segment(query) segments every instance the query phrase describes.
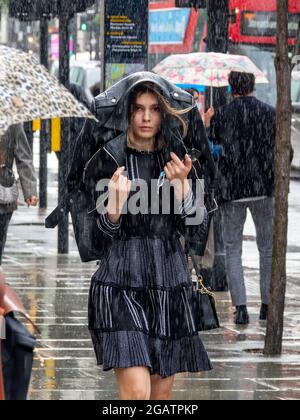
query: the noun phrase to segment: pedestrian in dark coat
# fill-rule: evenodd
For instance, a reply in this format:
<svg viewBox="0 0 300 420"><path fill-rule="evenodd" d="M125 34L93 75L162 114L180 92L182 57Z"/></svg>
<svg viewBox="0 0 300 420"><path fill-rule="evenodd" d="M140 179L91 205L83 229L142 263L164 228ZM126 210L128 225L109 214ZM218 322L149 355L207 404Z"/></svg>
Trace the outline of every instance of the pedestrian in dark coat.
<svg viewBox="0 0 300 420"><path fill-rule="evenodd" d="M237 309L235 320L237 324L247 324L249 320L246 292L242 262L242 254L243 232L248 208L251 213L256 227L257 235L257 242L260 254L261 295L262 303L260 319L265 320L267 316L270 292L272 269L273 231L274 209L274 177L276 129L276 112L274 108L256 99L254 95L255 83L255 77L251 74L232 72L229 81L234 99L230 104L220 108L214 115L214 111L210 109L206 116L210 130L210 137L217 144L222 145L223 151L219 166L220 174L220 181L218 191L219 202L222 206L225 245L226 249L227 271L233 304Z"/></svg>
<svg viewBox="0 0 300 420"><path fill-rule="evenodd" d="M192 97L159 77L148 73L138 73L122 82L126 88L124 96L114 88L96 98L95 109L99 124L88 123L78 146L69 179L70 193L79 182L81 189L89 189L99 181L108 178L108 192L100 194L101 201L96 218L97 235L102 241L100 266L92 279L89 301L89 326L98 363L106 371L114 368L121 399L170 399L175 375L180 372L197 372L210 370L212 366L198 334L192 307L193 288L185 254L180 239L183 234L193 249L197 249L197 241L207 234L207 214L197 190L197 170L194 166L183 138L189 131L184 119L193 110L194 104ZM199 115L197 122L203 129L196 131L205 137L194 139L205 163L205 152L209 153L204 127ZM132 187L141 181L147 193L140 196L137 212L131 211L134 195ZM169 212L162 212L167 194L165 189L171 182L175 182L174 190L167 201L171 206ZM154 213L150 206L157 202L159 211ZM83 171L85 183L80 181L80 175ZM192 139L186 137L186 141L192 145ZM195 214L202 215L195 221ZM107 109L113 105L113 112ZM83 164L89 159L89 165ZM155 188L151 190L153 180Z"/></svg>
<svg viewBox="0 0 300 420"><path fill-rule="evenodd" d="M38 202L37 195L37 183L34 169L32 152L30 148L22 125L13 125L8 130L4 136L0 140L0 184L4 187L8 188L13 186L15 182L13 171L13 165L16 163L17 168L25 201L28 206L36 206ZM0 203L0 265L2 262L2 258L7 236L8 227L14 211L17 209L18 198L16 194L15 199L5 203Z"/></svg>

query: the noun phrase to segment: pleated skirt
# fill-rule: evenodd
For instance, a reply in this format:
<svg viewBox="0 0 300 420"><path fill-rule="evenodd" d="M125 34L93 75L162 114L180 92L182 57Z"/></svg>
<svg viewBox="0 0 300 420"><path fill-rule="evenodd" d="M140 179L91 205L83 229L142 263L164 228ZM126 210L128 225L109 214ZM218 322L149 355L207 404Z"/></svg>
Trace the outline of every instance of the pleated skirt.
<svg viewBox="0 0 300 420"><path fill-rule="evenodd" d="M192 309L193 287L183 249L179 239L165 239L164 238L134 238L123 241L115 240L104 256L97 271L92 278L89 299L89 326L98 364L106 371L117 368L148 367L152 375L159 375L164 378L183 372L199 372L211 370L212 366L197 330L195 316Z"/></svg>

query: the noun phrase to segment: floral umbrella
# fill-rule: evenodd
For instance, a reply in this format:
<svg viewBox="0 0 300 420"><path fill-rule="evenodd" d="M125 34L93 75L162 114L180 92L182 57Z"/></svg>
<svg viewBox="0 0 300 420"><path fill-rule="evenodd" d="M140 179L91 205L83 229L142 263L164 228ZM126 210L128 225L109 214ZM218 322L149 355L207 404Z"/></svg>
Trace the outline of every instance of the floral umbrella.
<svg viewBox="0 0 300 420"><path fill-rule="evenodd" d="M75 99L72 94L53 77L48 72L34 57L21 51L4 46L0 46L0 135L3 135L11 125L39 119L50 119L56 117L63 118L78 117L95 119L91 112Z"/></svg>
<svg viewBox="0 0 300 420"><path fill-rule="evenodd" d="M166 58L153 69L155 73L178 85L184 85L207 86L213 88L228 87L228 77L231 71L250 73L254 74L256 79L256 83L269 83L264 73L246 56L233 55L217 53L194 53L183 55L172 55Z"/></svg>

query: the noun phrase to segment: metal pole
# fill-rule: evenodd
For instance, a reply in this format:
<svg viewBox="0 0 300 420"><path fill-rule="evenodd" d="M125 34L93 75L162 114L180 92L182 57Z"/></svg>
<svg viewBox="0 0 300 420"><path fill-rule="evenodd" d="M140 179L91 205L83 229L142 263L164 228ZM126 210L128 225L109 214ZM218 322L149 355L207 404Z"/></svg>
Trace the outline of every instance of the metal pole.
<svg viewBox="0 0 300 420"><path fill-rule="evenodd" d="M96 41L95 48L95 59L96 61L100 61L100 22L96 22L95 27L95 37ZM100 9L100 4L99 0L96 0L96 7L95 12L96 16L99 15Z"/></svg>
<svg viewBox="0 0 300 420"><path fill-rule="evenodd" d="M93 35L93 24L94 23L90 22L89 35L89 48L90 60L94 59L93 58L93 47L92 43Z"/></svg>
<svg viewBox="0 0 300 420"><path fill-rule="evenodd" d="M100 84L101 92L105 92L105 85L106 83L105 76L106 71L105 68L105 19L106 10L105 5L105 0L99 0L100 16L100 40L101 60L101 80Z"/></svg>
<svg viewBox="0 0 300 420"><path fill-rule="evenodd" d="M209 52L214 52L227 54L229 45L229 0L208 0L207 7L207 47ZM219 107L227 103L227 96L228 88L218 88L213 90L213 103L215 107Z"/></svg>
<svg viewBox="0 0 300 420"><path fill-rule="evenodd" d="M24 129L28 142L29 145L32 151L33 151L33 134L32 127L32 123L31 121L29 122L25 122L23 125Z"/></svg>
<svg viewBox="0 0 300 420"><path fill-rule="evenodd" d="M69 76L70 72L69 53L69 24L71 17L65 12L60 15L59 36L59 80L65 87L69 88ZM61 127L61 150L59 154L59 203L62 201L66 194L67 190L66 181L69 168L69 155L70 133L70 121L67 119L63 119ZM69 250L69 231L68 227L69 219L66 215L58 226L58 254L68 254Z"/></svg>
<svg viewBox="0 0 300 420"><path fill-rule="evenodd" d="M40 141L40 164L39 170L40 192L39 190L40 198L40 209L47 209L47 161L48 157L47 153L49 134L49 121L45 121L43 120L41 124ZM44 18L41 18L40 23L40 61L48 70L48 20Z"/></svg>
<svg viewBox="0 0 300 420"><path fill-rule="evenodd" d="M149 0L148 1L148 5L147 10L148 8L147 26L147 57L145 70L149 71L149 55L150 37L150 19L149 4Z"/></svg>
<svg viewBox="0 0 300 420"><path fill-rule="evenodd" d="M26 52L28 52L28 46L27 29L27 23L25 22L21 22L20 24L23 38L22 40L23 44L21 44L20 49L21 49Z"/></svg>
<svg viewBox="0 0 300 420"><path fill-rule="evenodd" d="M75 14L72 20L73 31L74 43L74 55L76 60L77 58L77 52L78 34L78 24L77 19L78 21L78 16L79 15Z"/></svg>
<svg viewBox="0 0 300 420"><path fill-rule="evenodd" d="M229 0L208 0L207 7L208 27L207 46L209 52L227 53L229 44L229 36L228 32L229 24ZM215 253L215 259L212 271L211 286L214 291L227 291L228 289L226 266L226 260L225 247L223 238L222 219L221 211L219 209L214 216L214 231ZM212 100L213 101L214 107L217 108L227 103L228 88L214 89L207 88L206 103L209 107Z"/></svg>

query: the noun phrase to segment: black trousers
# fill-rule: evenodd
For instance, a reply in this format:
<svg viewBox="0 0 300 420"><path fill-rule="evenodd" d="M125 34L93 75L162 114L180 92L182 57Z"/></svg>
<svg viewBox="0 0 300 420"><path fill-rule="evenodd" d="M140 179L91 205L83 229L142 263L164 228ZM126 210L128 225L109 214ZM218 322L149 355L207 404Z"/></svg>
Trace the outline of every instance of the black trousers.
<svg viewBox="0 0 300 420"><path fill-rule="evenodd" d="M0 214L0 265L2 265L2 260L4 249L6 243L9 224L11 220L13 213L8 213L4 214Z"/></svg>

